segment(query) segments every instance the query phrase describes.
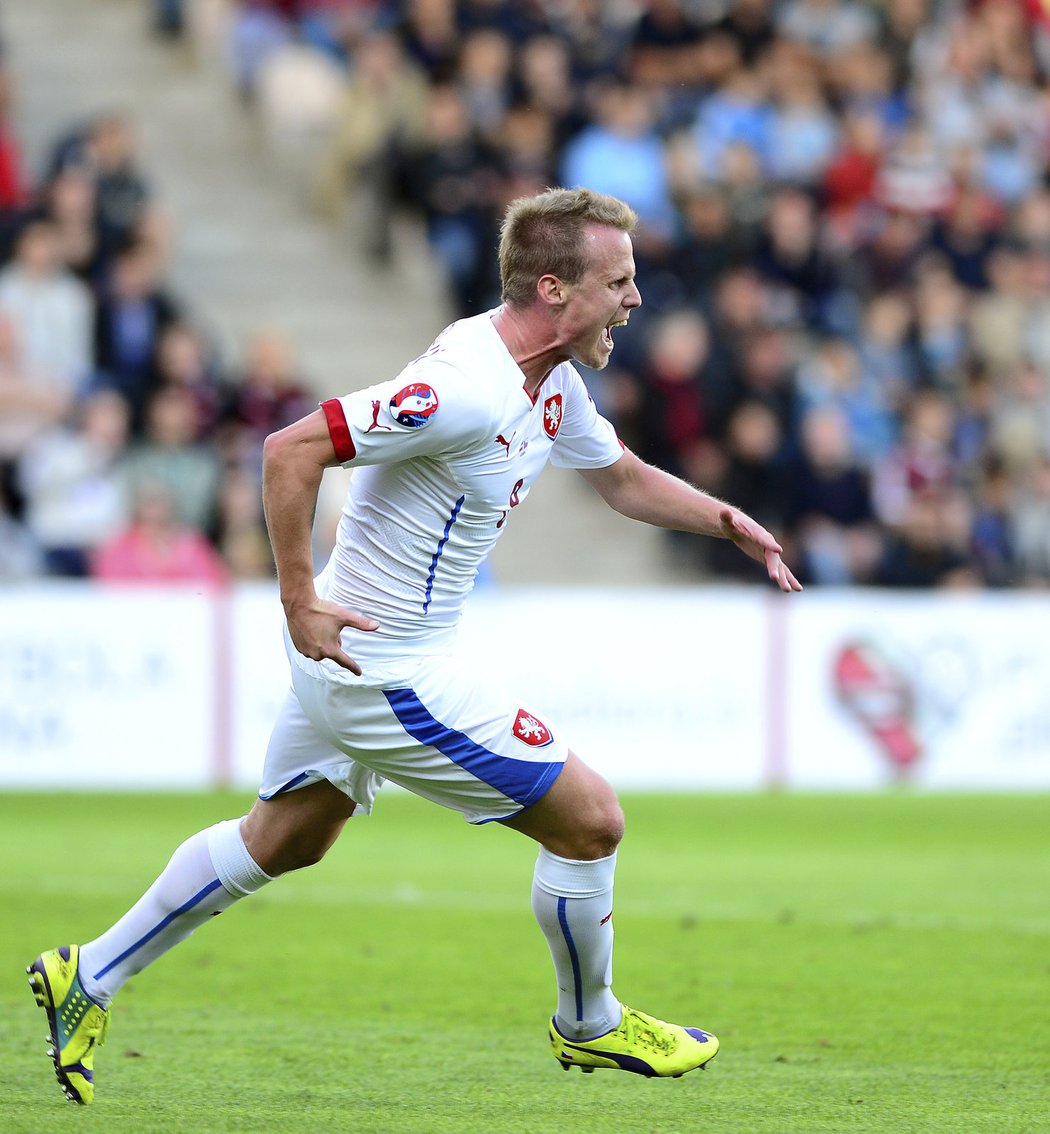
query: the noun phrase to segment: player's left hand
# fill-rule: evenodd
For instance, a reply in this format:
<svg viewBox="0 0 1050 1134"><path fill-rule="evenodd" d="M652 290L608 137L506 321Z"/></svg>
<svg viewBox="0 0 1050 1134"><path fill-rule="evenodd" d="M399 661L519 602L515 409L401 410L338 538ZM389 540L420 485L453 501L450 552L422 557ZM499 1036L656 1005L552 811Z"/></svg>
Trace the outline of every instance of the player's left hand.
<svg viewBox="0 0 1050 1134"><path fill-rule="evenodd" d="M764 564L770 579L784 592L797 592L804 589L781 557L783 549L770 532L744 513L729 507L723 507L720 512L719 517L723 535L737 545L743 552L756 561Z"/></svg>

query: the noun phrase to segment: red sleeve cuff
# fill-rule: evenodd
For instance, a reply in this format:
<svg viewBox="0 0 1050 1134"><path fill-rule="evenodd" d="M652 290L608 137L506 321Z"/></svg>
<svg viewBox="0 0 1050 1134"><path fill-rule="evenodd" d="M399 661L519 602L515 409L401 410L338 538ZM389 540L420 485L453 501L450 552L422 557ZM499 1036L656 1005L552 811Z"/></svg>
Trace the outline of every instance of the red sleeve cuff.
<svg viewBox="0 0 1050 1134"><path fill-rule="evenodd" d="M341 402L337 399L330 399L321 403L320 407L325 416L327 424L337 459L342 463L350 462L356 455L356 448L351 437L349 428Z"/></svg>

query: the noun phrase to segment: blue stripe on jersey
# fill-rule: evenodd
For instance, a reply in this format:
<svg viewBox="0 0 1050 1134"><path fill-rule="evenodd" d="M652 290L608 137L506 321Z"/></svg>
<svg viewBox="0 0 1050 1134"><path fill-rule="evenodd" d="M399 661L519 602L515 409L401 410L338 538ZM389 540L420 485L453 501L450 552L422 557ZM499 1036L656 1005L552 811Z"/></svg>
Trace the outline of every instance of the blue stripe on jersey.
<svg viewBox="0 0 1050 1134"><path fill-rule="evenodd" d="M410 688L384 690L384 695L402 726L415 739L434 748L479 779L525 808L544 794L563 766L560 762L549 763L515 759L495 753L478 744L463 733L447 727L435 719Z"/></svg>
<svg viewBox="0 0 1050 1134"><path fill-rule="evenodd" d="M448 540L453 525L465 500L465 496L461 496L455 504L444 529L443 535L437 546L432 559L426 586L425 600L423 606L423 614L427 613L430 604L434 580L439 559Z"/></svg>

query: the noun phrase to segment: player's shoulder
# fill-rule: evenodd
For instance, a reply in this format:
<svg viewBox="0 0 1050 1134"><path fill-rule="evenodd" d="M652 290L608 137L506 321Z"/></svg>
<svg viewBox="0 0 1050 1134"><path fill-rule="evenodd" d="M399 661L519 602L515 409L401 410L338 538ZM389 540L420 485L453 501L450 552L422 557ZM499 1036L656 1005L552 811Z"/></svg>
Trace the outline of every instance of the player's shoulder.
<svg viewBox="0 0 1050 1134"><path fill-rule="evenodd" d="M567 361L558 365L552 372L545 385L549 391L561 393L566 399L576 403L589 403L594 401L583 377L574 365Z"/></svg>
<svg viewBox="0 0 1050 1134"><path fill-rule="evenodd" d="M479 317L471 317L452 324L439 334L427 351L408 364L393 382L394 389L391 404L395 417L402 402L414 405L421 398L425 401L434 425L441 424L441 431L456 434L484 431L499 414L501 398L500 385L493 372L491 342Z"/></svg>

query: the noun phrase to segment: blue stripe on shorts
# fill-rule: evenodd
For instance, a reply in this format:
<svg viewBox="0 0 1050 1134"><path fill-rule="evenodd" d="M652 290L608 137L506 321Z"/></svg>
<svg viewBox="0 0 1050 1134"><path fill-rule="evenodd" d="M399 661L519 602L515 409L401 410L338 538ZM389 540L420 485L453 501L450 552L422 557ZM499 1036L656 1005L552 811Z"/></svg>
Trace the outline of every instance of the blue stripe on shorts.
<svg viewBox="0 0 1050 1134"><path fill-rule="evenodd" d="M527 807L543 796L563 766L561 762L537 762L506 757L487 749L460 732L443 725L433 717L411 688L384 690L384 694L394 714L409 735L421 743L431 746L476 777L523 807Z"/></svg>

